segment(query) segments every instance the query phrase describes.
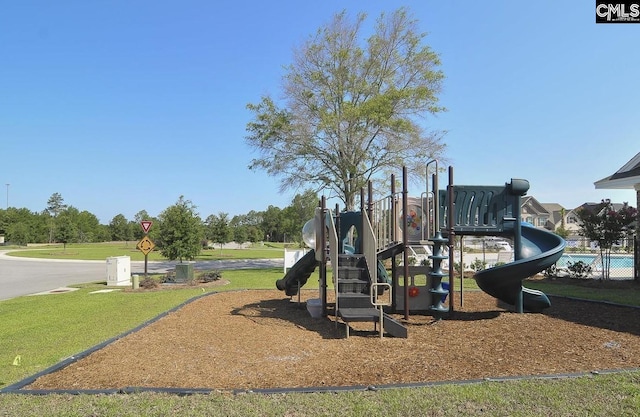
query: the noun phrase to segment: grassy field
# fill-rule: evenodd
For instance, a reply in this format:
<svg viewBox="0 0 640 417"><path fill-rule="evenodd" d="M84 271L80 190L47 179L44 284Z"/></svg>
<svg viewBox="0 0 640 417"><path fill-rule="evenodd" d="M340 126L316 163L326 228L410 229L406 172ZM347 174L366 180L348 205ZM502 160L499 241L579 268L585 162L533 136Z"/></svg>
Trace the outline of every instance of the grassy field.
<svg viewBox="0 0 640 417"><path fill-rule="evenodd" d="M173 416L178 415L201 416L221 415L226 416L314 416L318 415L363 416L439 416L480 415L503 416L636 415L640 409L640 371L616 374L553 380L529 380L461 385L445 385L422 388L315 394L242 395L234 396L223 393L182 397L164 394L144 393L125 395L61 395L33 396L14 394L0 394L0 416L33 416L50 415L73 416ZM41 371L65 358L118 335L187 300L203 293L202 288L189 288L163 291L91 293L105 288L104 283L82 285L78 291L53 295L22 297L0 302L0 389ZM601 288L597 291L588 290L572 281L555 282L533 281L525 283L527 287L538 288L551 293L640 305L640 291ZM282 269L223 271L223 279L229 281L229 285L208 288L204 291L219 290L274 288L274 281L282 277ZM477 288L473 279L465 279L465 291ZM318 273L310 278L307 288L317 288Z"/></svg>
<svg viewBox="0 0 640 417"><path fill-rule="evenodd" d="M95 260L104 260L109 257L118 256L130 256L132 261L144 261L144 254L136 248L136 242L116 242L114 243L82 244L68 244L65 249L61 244L42 246L26 249L22 248L11 252L10 256L35 258L52 259ZM223 249L215 248L202 250L200 254L195 260L199 261L231 259L259 259L282 258L285 245L281 243L266 243L262 244L256 244L247 249ZM167 260L155 249L148 256L149 261Z"/></svg>

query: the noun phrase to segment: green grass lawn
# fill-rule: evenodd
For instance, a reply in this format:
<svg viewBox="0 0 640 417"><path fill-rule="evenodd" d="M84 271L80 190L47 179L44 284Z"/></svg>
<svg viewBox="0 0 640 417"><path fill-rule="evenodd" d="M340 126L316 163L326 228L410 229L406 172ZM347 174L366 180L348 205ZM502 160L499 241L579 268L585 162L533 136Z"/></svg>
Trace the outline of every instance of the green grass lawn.
<svg viewBox="0 0 640 417"><path fill-rule="evenodd" d="M530 280L523 282L526 287L539 290L551 295L562 296L584 299L599 301L607 301L627 305L640 306L640 284L629 281L611 281L601 282L597 280L562 279L563 280Z"/></svg>
<svg viewBox="0 0 640 417"><path fill-rule="evenodd" d="M9 256L49 259L90 260L104 260L109 257L120 256L129 256L132 261L144 261L144 254L136 248L136 242L118 242L116 243L81 244L68 244L65 249L62 244L51 245L25 250L18 250L11 252ZM233 259L267 259L284 257L284 244L278 243L266 243L264 244L257 244L247 249L204 249L195 260L199 261ZM155 250L148 254L148 261L157 261L166 260L159 251Z"/></svg>
<svg viewBox="0 0 640 417"><path fill-rule="evenodd" d="M0 302L0 387L40 371L68 357L128 330L189 299L202 293L198 288L176 291L164 291L140 293L119 291L108 293L90 294L94 290L106 289L104 284L83 285L78 291L52 295L20 297ZM21 359L19 366L14 366L13 361L18 355Z"/></svg>
<svg viewBox="0 0 640 417"><path fill-rule="evenodd" d="M460 385L446 385L412 389L393 389L374 392L348 392L325 394L240 395L215 394L180 397L173 395L146 393L113 396L103 395L60 395L34 396L11 394L0 394L0 416L30 416L53 415L78 416L170 416L179 415L202 416L218 415L231 416L289 416L333 415L337 416L480 415L502 416L635 415L640 409L640 371L617 374L558 380L531 380ZM105 288L104 283L82 285L78 291L53 295L22 297L0 302L0 389L43 370L68 357L118 335L203 292L201 287L151 292L118 291L91 295L92 291ZM639 291L609 289L587 290L569 281L552 283L543 280L524 283L529 287L542 289L551 293L640 305ZM273 289L275 280L282 278L283 272L278 268L262 270L222 271L223 277L230 284L206 290ZM310 277L305 288L318 288L318 272ZM478 289L473 279L464 279L464 290ZM18 365L13 364L18 354L21 359ZM455 289L460 288L456 278Z"/></svg>
<svg viewBox="0 0 640 417"><path fill-rule="evenodd" d="M222 279L229 282L227 285L204 288L191 288L162 291L119 291L90 294L94 291L107 289L104 282L83 285L76 291L51 295L20 297L0 302L0 388L47 368L70 356L118 335L193 297L202 295L203 291L226 291L244 289L275 289L275 281L283 277L283 271L279 267L270 269L222 271ZM310 276L305 288L318 288L318 271ZM13 361L18 355L22 358L20 366L14 366Z"/></svg>
<svg viewBox="0 0 640 417"><path fill-rule="evenodd" d="M0 415L28 417L53 416L188 416L192 417L207 416L242 417L255 416L337 416L396 417L419 416L529 416L533 417L548 416L636 416L640 406L640 372L559 380L539 380L496 382L468 385L446 385L423 388L382 390L380 391L302 394L256 395L243 395L233 396L217 394L180 397L175 395L145 393L126 395L62 395L34 396L10 394L0 396Z"/></svg>

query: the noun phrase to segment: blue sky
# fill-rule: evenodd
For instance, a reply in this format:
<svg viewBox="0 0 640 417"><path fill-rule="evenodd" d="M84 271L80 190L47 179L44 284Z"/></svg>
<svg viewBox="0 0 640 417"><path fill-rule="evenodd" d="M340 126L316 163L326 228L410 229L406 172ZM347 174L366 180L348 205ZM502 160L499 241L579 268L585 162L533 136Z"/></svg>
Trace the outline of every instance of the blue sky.
<svg viewBox="0 0 640 417"><path fill-rule="evenodd" d="M41 212L52 194L60 192L66 203L95 214L104 224L120 213L130 219L142 208L155 216L183 195L197 206L201 217L224 212L234 215L271 206L287 207L296 192L278 193L278 180L246 168L254 155L244 142L246 124L251 116L245 108L266 93L279 98L283 67L291 63L293 50L338 12L367 12L370 24L382 12L406 6L429 34L425 40L440 56L446 78L440 100L449 112L425 119L425 127L447 130L447 160L454 168L454 183L469 185L498 185L517 177L530 180L530 194L542 202L556 202L568 208L604 198L635 203L635 191L596 190L592 183L616 171L640 150L638 80L640 72L640 24L596 25L593 1L563 1L511 2L355 0L265 1L45 1L3 1L0 24L0 207L6 204L6 186L9 182L9 205Z"/></svg>

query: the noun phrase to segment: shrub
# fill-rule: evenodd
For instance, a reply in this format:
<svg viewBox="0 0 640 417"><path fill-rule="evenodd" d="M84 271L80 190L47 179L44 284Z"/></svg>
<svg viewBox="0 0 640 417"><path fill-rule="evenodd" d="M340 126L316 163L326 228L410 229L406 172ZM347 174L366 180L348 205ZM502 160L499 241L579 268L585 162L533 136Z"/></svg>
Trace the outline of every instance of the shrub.
<svg viewBox="0 0 640 417"><path fill-rule="evenodd" d="M572 278L587 278L592 272L592 268L583 261L571 262L569 260L567 268Z"/></svg>
<svg viewBox="0 0 640 417"><path fill-rule="evenodd" d="M139 286L144 289L153 289L159 287L159 283L151 277L147 276L139 283Z"/></svg>
<svg viewBox="0 0 640 417"><path fill-rule="evenodd" d="M206 283L216 281L221 279L223 274L219 271L215 270L213 271L209 271L201 273L199 277L200 280Z"/></svg>
<svg viewBox="0 0 640 417"><path fill-rule="evenodd" d="M467 265L463 263L462 264L458 262L454 262L454 269L455 271L458 275L462 275L463 270L465 269Z"/></svg>
<svg viewBox="0 0 640 417"><path fill-rule="evenodd" d="M486 262L476 258L473 263L470 264L470 268L475 271L477 271L475 272L483 270L486 268L487 264Z"/></svg>
<svg viewBox="0 0 640 417"><path fill-rule="evenodd" d="M553 265L543 271L543 273L544 277L549 278L554 278L558 276L558 268L555 263Z"/></svg>
<svg viewBox="0 0 640 417"><path fill-rule="evenodd" d="M163 283L170 283L175 282L176 276L175 272L176 271L172 270L167 272L162 276L161 281Z"/></svg>

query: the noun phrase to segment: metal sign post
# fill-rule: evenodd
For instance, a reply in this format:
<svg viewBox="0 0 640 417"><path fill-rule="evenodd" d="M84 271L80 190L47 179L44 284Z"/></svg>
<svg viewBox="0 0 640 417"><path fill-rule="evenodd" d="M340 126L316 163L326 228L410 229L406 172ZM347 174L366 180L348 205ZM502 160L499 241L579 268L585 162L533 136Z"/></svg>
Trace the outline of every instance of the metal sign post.
<svg viewBox="0 0 640 417"><path fill-rule="evenodd" d="M142 228L145 233L145 236L138 243L136 247L144 254L144 275L147 279L148 271L148 255L155 247L155 245L147 235L153 222L144 220L140 223Z"/></svg>

